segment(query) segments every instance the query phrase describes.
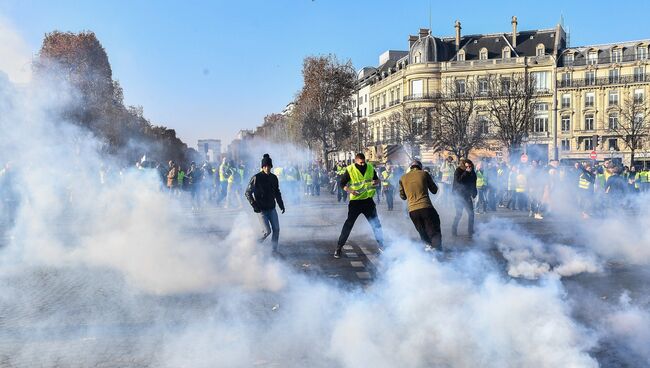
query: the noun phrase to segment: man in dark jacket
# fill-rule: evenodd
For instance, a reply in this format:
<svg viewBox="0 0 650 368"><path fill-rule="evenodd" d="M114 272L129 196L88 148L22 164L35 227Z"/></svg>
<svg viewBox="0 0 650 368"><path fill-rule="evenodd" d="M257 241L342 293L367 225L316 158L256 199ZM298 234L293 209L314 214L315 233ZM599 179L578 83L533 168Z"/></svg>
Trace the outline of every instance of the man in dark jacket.
<svg viewBox="0 0 650 368"><path fill-rule="evenodd" d="M422 170L422 165L420 161L414 160L410 167L411 170L400 178L399 183L399 190L400 198L407 201L409 215L420 236L421 240L426 244L425 250L441 249L441 240L440 219L438 214L432 204L429 196L429 192L436 194L438 189L431 176L428 172Z"/></svg>
<svg viewBox="0 0 650 368"><path fill-rule="evenodd" d="M274 253L278 251L278 244L280 227L277 212L275 208L276 202L283 214L286 212L279 187L278 178L271 171L273 166L272 160L268 154L264 154L261 164L262 171L258 173L251 178L245 194L255 213L257 213L261 224L263 232L260 241L264 241L272 232L272 245Z"/></svg>
<svg viewBox="0 0 650 368"><path fill-rule="evenodd" d="M477 177L474 170L473 163L468 159L459 159L459 165L454 174L454 181L452 187L452 191L455 198L455 215L452 226L452 235L457 237L457 228L464 209L468 214L468 234L472 237L474 230L474 211L473 200L477 195L476 181Z"/></svg>

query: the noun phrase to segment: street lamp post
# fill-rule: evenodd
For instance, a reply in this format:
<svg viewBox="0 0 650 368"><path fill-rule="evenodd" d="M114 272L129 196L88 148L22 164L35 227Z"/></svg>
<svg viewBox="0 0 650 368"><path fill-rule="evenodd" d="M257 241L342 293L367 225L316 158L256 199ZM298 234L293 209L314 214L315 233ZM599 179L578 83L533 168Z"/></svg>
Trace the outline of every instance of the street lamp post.
<svg viewBox="0 0 650 368"><path fill-rule="evenodd" d="M554 127L553 131L554 147L554 159L555 161L559 160L558 135L557 130L558 132L558 118L558 99L557 76L557 69L558 59L557 55L551 55L554 63L553 72L553 113Z"/></svg>

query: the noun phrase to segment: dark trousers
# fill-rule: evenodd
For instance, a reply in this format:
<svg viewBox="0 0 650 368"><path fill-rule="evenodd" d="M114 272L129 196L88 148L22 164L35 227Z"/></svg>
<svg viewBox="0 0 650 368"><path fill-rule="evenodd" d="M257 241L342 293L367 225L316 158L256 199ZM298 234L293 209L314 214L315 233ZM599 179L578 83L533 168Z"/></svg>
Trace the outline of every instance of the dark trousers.
<svg viewBox="0 0 650 368"><path fill-rule="evenodd" d="M278 248L279 233L280 231L279 221L277 212L275 208L269 210L264 210L257 214L262 228L262 235L259 241L261 242L265 240L268 236L272 234L272 244L273 250L277 250Z"/></svg>
<svg viewBox="0 0 650 368"><path fill-rule="evenodd" d="M346 242L354 225L355 222L359 215L363 214L367 219L371 226L379 246L383 246L383 234L380 221L379 220L375 204L372 198L362 200L351 200L348 205L348 215L341 232L338 242L338 247L341 248Z"/></svg>
<svg viewBox="0 0 650 368"><path fill-rule="evenodd" d="M456 235L458 226L464 209L468 213L468 231L469 235L473 235L474 229L474 209L472 197L468 196L466 197L460 197L456 198L455 203L455 215L452 226L452 234Z"/></svg>
<svg viewBox="0 0 650 368"><path fill-rule="evenodd" d="M481 188L477 188L477 210L480 214L480 212L484 213L486 212L488 207L487 194L487 190L486 186Z"/></svg>
<svg viewBox="0 0 650 368"><path fill-rule="evenodd" d="M423 242L439 250L441 249L441 236L440 219L437 211L433 208L423 208L425 209L420 209L409 212L409 216L413 223Z"/></svg>
<svg viewBox="0 0 650 368"><path fill-rule="evenodd" d="M394 202L394 189L390 186L385 186L383 190L384 195L386 200L388 210L393 210Z"/></svg>

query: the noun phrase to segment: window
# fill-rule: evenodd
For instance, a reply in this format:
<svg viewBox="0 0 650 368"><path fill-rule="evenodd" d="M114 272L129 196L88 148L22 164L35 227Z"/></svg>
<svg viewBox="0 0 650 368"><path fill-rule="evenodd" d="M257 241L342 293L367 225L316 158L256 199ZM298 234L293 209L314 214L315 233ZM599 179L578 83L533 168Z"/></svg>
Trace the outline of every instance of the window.
<svg viewBox="0 0 650 368"><path fill-rule="evenodd" d="M618 106L619 104L619 96L618 91L614 90L615 91L609 91L609 99L608 97L609 106Z"/></svg>
<svg viewBox="0 0 650 368"><path fill-rule="evenodd" d="M480 51L479 55L479 59L482 60L488 60L488 52L486 48L482 48Z"/></svg>
<svg viewBox="0 0 650 368"><path fill-rule="evenodd" d="M592 138L588 138L584 139L584 150L587 151L591 151L594 149L593 140Z"/></svg>
<svg viewBox="0 0 650 368"><path fill-rule="evenodd" d="M414 56L414 63L419 63L421 60L421 52L417 52Z"/></svg>
<svg viewBox="0 0 650 368"><path fill-rule="evenodd" d="M644 90L642 89L635 89L634 92L634 103L637 104L643 103L644 99Z"/></svg>
<svg viewBox="0 0 650 368"><path fill-rule="evenodd" d="M569 139L565 139L561 140L561 150L564 151L570 151L571 148L570 141Z"/></svg>
<svg viewBox="0 0 650 368"><path fill-rule="evenodd" d="M457 59L459 61L465 61L465 52L462 50L458 52Z"/></svg>
<svg viewBox="0 0 650 368"><path fill-rule="evenodd" d="M549 108L549 105L546 103L538 103L534 105L534 109L535 113L541 113L548 112Z"/></svg>
<svg viewBox="0 0 650 368"><path fill-rule="evenodd" d="M634 118L634 124L638 132L643 126L644 122L644 115L641 113L637 113Z"/></svg>
<svg viewBox="0 0 650 368"><path fill-rule="evenodd" d="M611 62L614 63L620 63L622 60L622 53L621 49L613 49L611 52Z"/></svg>
<svg viewBox="0 0 650 368"><path fill-rule="evenodd" d="M561 104L562 108L570 108L571 102L571 94L563 94L562 97L562 102Z"/></svg>
<svg viewBox="0 0 650 368"><path fill-rule="evenodd" d="M608 139L608 146L610 150L619 151L618 144L618 139L616 138L612 138Z"/></svg>
<svg viewBox="0 0 650 368"><path fill-rule="evenodd" d="M585 94L585 107L594 107L595 105L595 93L591 92Z"/></svg>
<svg viewBox="0 0 650 368"><path fill-rule="evenodd" d="M608 124L608 129L613 130L619 129L618 128L618 114L616 113L612 113L609 115Z"/></svg>
<svg viewBox="0 0 650 368"><path fill-rule="evenodd" d="M489 87L488 80L484 78L482 78L478 80L479 93L483 94L487 94L489 90Z"/></svg>
<svg viewBox="0 0 650 368"><path fill-rule="evenodd" d="M544 56L545 54L545 48L543 44L538 44L536 48L536 55L537 57Z"/></svg>
<svg viewBox="0 0 650 368"><path fill-rule="evenodd" d="M594 115L592 114L588 114L586 115L585 116L585 121L584 130L594 130Z"/></svg>
<svg viewBox="0 0 650 368"><path fill-rule="evenodd" d="M618 68L614 69L609 70L609 83L615 84L616 83L620 83L620 72Z"/></svg>
<svg viewBox="0 0 650 368"><path fill-rule="evenodd" d="M598 53L595 51L590 51L587 55L587 64L589 65L593 65L597 64L598 58Z"/></svg>
<svg viewBox="0 0 650 368"><path fill-rule="evenodd" d="M570 87L571 85L571 74L567 72L566 72L562 74L562 79L561 86L564 87Z"/></svg>
<svg viewBox="0 0 650 368"><path fill-rule="evenodd" d="M647 47L643 46L638 46L636 49L636 56L637 60L646 60L647 58Z"/></svg>
<svg viewBox="0 0 650 368"><path fill-rule="evenodd" d="M563 133L567 133L570 132L571 123L571 119L570 116L566 115L563 115L561 119L561 130Z"/></svg>
<svg viewBox="0 0 650 368"><path fill-rule="evenodd" d="M502 93L506 94L510 92L510 88L511 82L510 84L510 79L506 78L502 78L504 79L501 79L501 89Z"/></svg>
<svg viewBox="0 0 650 368"><path fill-rule="evenodd" d="M390 93L390 103L392 104L394 101L394 90L391 90Z"/></svg>
<svg viewBox="0 0 650 368"><path fill-rule="evenodd" d="M464 94L465 92L465 80L461 79L459 79L455 81L455 92L458 94Z"/></svg>
<svg viewBox="0 0 650 368"><path fill-rule="evenodd" d="M420 98L422 97L423 93L423 80L419 79L421 80L413 80L411 84L411 89L413 97Z"/></svg>
<svg viewBox="0 0 650 368"><path fill-rule="evenodd" d="M400 94L400 87L397 87L396 90L396 96L397 102L400 102L401 95Z"/></svg>
<svg viewBox="0 0 650 368"><path fill-rule="evenodd" d="M569 54L565 54L563 57L563 62L565 66L569 66L573 65L574 61L574 54L570 53Z"/></svg>
<svg viewBox="0 0 650 368"><path fill-rule="evenodd" d="M589 86L595 85L596 79L596 72L594 71L588 71L586 72L585 73L585 83L588 87Z"/></svg>
<svg viewBox="0 0 650 368"><path fill-rule="evenodd" d="M489 121L486 117L482 116L480 118L479 116L478 128L479 134L484 135L488 135L489 133Z"/></svg>
<svg viewBox="0 0 650 368"><path fill-rule="evenodd" d="M533 132L538 133L540 133L547 132L548 128L548 117L543 116L545 117L535 117L534 119L533 128Z"/></svg>
<svg viewBox="0 0 650 368"><path fill-rule="evenodd" d="M367 108L364 107L363 113L364 117L367 116Z"/></svg>
<svg viewBox="0 0 650 368"><path fill-rule="evenodd" d="M535 90L538 91L545 91L550 89L549 86L549 72L533 72L532 74L531 72L535 85Z"/></svg>
<svg viewBox="0 0 650 368"><path fill-rule="evenodd" d="M502 57L503 59L507 59L511 57L511 49L507 46L503 48L502 53Z"/></svg>
<svg viewBox="0 0 650 368"><path fill-rule="evenodd" d="M644 77L644 68L642 67L635 67L634 70L634 82L643 82L645 78Z"/></svg>
<svg viewBox="0 0 650 368"><path fill-rule="evenodd" d="M374 99L371 98L370 107L370 111L373 112L374 112Z"/></svg>

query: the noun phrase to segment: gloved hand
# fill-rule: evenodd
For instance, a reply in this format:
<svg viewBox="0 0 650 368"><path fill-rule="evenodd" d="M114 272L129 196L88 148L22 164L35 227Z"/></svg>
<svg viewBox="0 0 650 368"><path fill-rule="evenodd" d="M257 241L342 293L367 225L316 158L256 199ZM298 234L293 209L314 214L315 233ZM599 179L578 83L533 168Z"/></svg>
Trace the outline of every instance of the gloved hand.
<svg viewBox="0 0 650 368"><path fill-rule="evenodd" d="M283 208L281 208L281 213L284 214L285 213L285 209Z"/></svg>
<svg viewBox="0 0 650 368"><path fill-rule="evenodd" d="M261 211L261 209L256 205L258 204L252 204L253 210L256 213L260 213Z"/></svg>

